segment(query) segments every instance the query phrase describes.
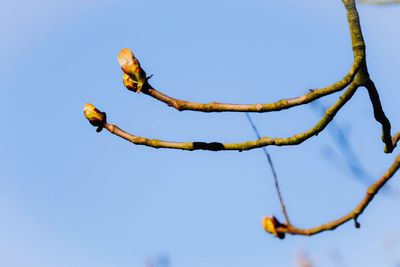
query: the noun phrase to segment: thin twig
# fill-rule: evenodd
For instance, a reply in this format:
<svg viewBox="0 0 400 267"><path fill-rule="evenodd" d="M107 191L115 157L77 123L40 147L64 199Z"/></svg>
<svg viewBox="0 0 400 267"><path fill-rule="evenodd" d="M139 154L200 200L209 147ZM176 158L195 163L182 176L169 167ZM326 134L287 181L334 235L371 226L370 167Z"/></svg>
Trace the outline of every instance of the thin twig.
<svg viewBox="0 0 400 267"><path fill-rule="evenodd" d="M204 112L256 112L260 113L278 111L309 103L324 96L340 91L347 87L354 79L362 63L362 56L357 56L351 69L347 75L341 80L334 84L323 88L313 90L304 95L294 98L284 99L271 103L243 104L234 104L213 102L209 103L200 103L177 99L169 96L155 89L149 85L149 87L144 89L143 93L152 97L180 111L187 111L185 110Z"/></svg>
<svg viewBox="0 0 400 267"><path fill-rule="evenodd" d="M326 129L327 132L331 134L332 137L341 153L344 158L341 158L336 155L336 158L331 158L326 155L328 160L332 166L334 166L339 170L343 171L347 168L355 178L363 184L368 186L374 182L374 178L366 169L362 164L356 152L353 148L349 139L345 132L345 130L334 121L332 121L329 128ZM395 188L387 186L381 190L381 194L387 196L396 197L400 196L399 192ZM309 105L317 111L322 113L326 110L326 106L321 103L321 101L315 101ZM393 138L395 144L396 134Z"/></svg>
<svg viewBox="0 0 400 267"><path fill-rule="evenodd" d="M351 69L342 80L330 86L315 90L297 98L285 99L269 104L252 104L248 105L234 104L209 103L205 104L185 101L172 98L156 90L149 85L144 74L139 77L130 77L123 68L125 78L124 81L128 86L131 78L136 83L141 82L143 86L142 92L151 96L179 110L190 110L206 112L220 112L224 111L245 112L260 112L277 111L312 102L319 98L347 88L337 101L328 109L320 120L311 128L304 132L285 138L261 137L256 130L258 140L238 143L174 142L151 139L130 134L124 131L115 125L107 123L105 113L98 110L92 104L90 109L86 108L85 116L94 126L98 126L100 131L103 127L110 132L137 145L143 145L155 148L163 148L187 150L208 150L212 151L231 150L243 151L272 145L279 146L298 145L315 135L319 134L333 119L337 113L352 97L359 86L365 86L368 90L373 107L376 120L382 124L382 138L385 145L385 152L392 152L400 138L400 132L392 137L390 131L390 123L383 111L374 83L370 80L365 58L365 47L355 0L342 0L347 12L347 18L350 29L354 61ZM365 197L355 209L346 215L336 220L314 228L306 229L297 228L290 224L279 188L278 180L269 155L264 149L273 172L278 193L286 220L286 224L279 223L275 217L268 217L264 220L266 229L278 237L283 238L286 233L296 235L313 235L328 230L332 230L350 220L355 219L356 227L360 227L357 219L378 192L391 177L396 173L400 165L400 154L385 174L369 188ZM123 65L132 61L120 60ZM138 88L131 85L132 89ZM132 91L141 91L137 89Z"/></svg>
<svg viewBox="0 0 400 267"><path fill-rule="evenodd" d="M367 88L372 105L375 119L382 125L382 140L385 145L384 152L387 153L391 153L396 145L397 141L392 138L391 133L391 125L383 110L378 92L373 81L369 80L363 85Z"/></svg>
<svg viewBox="0 0 400 267"><path fill-rule="evenodd" d="M359 19L354 0L342 0L345 6L351 35L352 46L354 57L354 62L349 72L339 81L329 86L322 88L313 90L306 94L295 98L287 99L283 99L273 103L245 104L233 104L212 102L210 103L200 103L177 99L169 96L157 90L147 83L142 92L180 111L189 110L203 112L267 112L278 111L309 103L317 99L342 90L352 83L365 60L365 45L362 34Z"/></svg>
<svg viewBox="0 0 400 267"><path fill-rule="evenodd" d="M286 220L286 224L290 225L290 221L282 195L280 188L279 183L278 177L272 161L272 158L265 147L262 148L262 149L268 161L270 168L272 172L275 186L278 196L282 211ZM257 138L260 140L261 136L255 124L251 118L249 113L245 113L246 117L248 120L252 128L255 133Z"/></svg>
<svg viewBox="0 0 400 267"><path fill-rule="evenodd" d="M186 150L192 151L195 150L205 150L214 151L231 150L244 151L271 145L278 146L282 146L297 145L301 143L324 130L327 125L331 122L337 113L352 97L359 86L358 84L354 82L349 87L339 98L337 102L332 105L325 113L323 117L311 128L304 132L285 138L273 138L265 136L257 140L238 143L226 143L214 142L210 143L204 142L184 142L166 141L155 139L151 139L130 134L122 130L118 126L106 123L103 127L110 132L137 145L143 145L155 148L162 148Z"/></svg>
<svg viewBox="0 0 400 267"><path fill-rule="evenodd" d="M394 0L380 1L364 0L358 0L359 2L363 4L378 5L385 5L400 4L400 0Z"/></svg>
<svg viewBox="0 0 400 267"><path fill-rule="evenodd" d="M351 220L354 220L356 224L356 228L360 226L357 219L364 211L368 205L380 190L393 176L398 170L400 166L400 153L394 161L390 168L386 171L382 177L369 187L365 196L359 204L350 212L344 216L338 219L322 225L312 228L308 229L304 229L298 228L292 225L280 224L276 229L277 232L281 234L304 235L309 236L313 235L329 230L333 230L347 222Z"/></svg>

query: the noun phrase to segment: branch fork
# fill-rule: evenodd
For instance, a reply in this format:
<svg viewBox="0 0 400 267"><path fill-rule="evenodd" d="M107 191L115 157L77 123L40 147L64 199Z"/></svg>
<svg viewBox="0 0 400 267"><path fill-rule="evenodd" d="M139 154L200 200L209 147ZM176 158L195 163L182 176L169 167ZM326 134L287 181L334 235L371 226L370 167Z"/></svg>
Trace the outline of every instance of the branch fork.
<svg viewBox="0 0 400 267"><path fill-rule="evenodd" d="M334 118L339 111L352 97L359 87L365 87L369 94L373 109L375 120L381 124L384 153L392 153L400 138L400 133L395 134L392 138L390 122L383 111L377 88L369 76L365 55L365 46L355 0L342 0L347 13L347 18L349 26L354 57L353 63L347 74L339 81L329 86L317 89L311 89L305 94L299 97L284 99L271 103L241 104L234 104L213 102L209 103L200 103L177 99L169 96L153 88L148 81L152 76L147 76L139 62L130 49L123 47L117 58L123 73L123 83L127 89L137 93L141 92L180 111L187 110L201 112L252 112L263 113L283 110L306 104L326 96L346 89L335 103L328 109L322 117L312 128L289 137L278 137L258 136L256 140L236 143L208 142L181 142L152 139L131 134L114 125L107 122L106 113L99 110L92 104L86 104L83 111L90 124L96 127L98 133L104 128L111 133L136 145L143 145L155 148L161 148L187 150L207 150L212 151L231 150L240 151L262 148L272 145L281 146L297 145L320 133ZM280 223L275 216L264 218L262 222L265 231L281 239L287 234L309 236L325 231L334 229L350 220L354 220L356 228L360 226L357 220L369 203L384 185L397 171L400 165L400 154L386 173L369 188L366 195L357 207L346 215L338 219L316 227L308 229L297 228L289 222L287 212L283 207L283 212L286 219L285 223ZM284 208L284 204L279 191L280 201Z"/></svg>

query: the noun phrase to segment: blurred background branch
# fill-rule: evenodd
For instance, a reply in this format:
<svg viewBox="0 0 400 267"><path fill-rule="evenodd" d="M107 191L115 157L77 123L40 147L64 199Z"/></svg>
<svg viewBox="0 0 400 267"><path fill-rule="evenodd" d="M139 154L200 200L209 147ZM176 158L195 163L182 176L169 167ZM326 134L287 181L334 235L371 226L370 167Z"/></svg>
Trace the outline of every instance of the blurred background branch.
<svg viewBox="0 0 400 267"><path fill-rule="evenodd" d="M358 2L363 4L378 5L385 5L400 4L400 0L380 0L382 1L376 0L377 1L371 0L358 0Z"/></svg>

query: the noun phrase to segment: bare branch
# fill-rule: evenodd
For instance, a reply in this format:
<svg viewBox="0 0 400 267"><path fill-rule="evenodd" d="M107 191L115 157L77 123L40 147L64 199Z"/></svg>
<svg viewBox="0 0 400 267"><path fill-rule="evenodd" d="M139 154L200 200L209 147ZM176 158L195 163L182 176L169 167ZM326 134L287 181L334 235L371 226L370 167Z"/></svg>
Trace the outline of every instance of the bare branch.
<svg viewBox="0 0 400 267"><path fill-rule="evenodd" d="M298 145L323 131L336 115L339 110L349 101L360 86L365 86L368 91L374 112L374 117L382 126L382 139L385 145L385 153L392 153L400 138L400 132L391 137L391 125L383 110L376 87L369 76L365 56L365 47L355 0L342 0L347 12L347 17L351 35L352 47L354 55L354 61L350 70L343 79L330 86L314 90L300 97L289 99L283 99L274 103L260 104L242 104L202 103L190 102L170 97L152 88L148 81L150 77L146 76L146 72L142 69L138 60L129 49L122 49L118 57L123 73L124 85L130 90L136 92L142 92L179 110L189 110L205 112L222 112L226 111L237 112L265 112L278 111L309 103L317 99L342 90L348 88L331 107L327 109L321 119L311 128L305 131L286 138L272 138L267 136L261 137L256 130L258 140L237 143L201 142L184 142L166 141L138 136L125 132L117 126L107 123L107 115L90 104L86 104L84 108L84 115L92 125L98 127L97 132L105 128L110 132L137 145L143 145L155 148L162 148L186 150L204 150L215 151L230 150L243 151L272 145L281 146ZM309 229L297 228L290 223L280 191L277 178L269 154L264 150L271 165L283 212L287 221L283 225L274 217L265 217L263 223L265 230L280 238L284 238L286 233L296 235L313 235L328 230L334 229L350 220L355 220L356 228L360 226L357 219L378 192L384 185L397 171L400 165L400 155L398 155L394 163L380 179L370 186L365 197L355 209L346 215L334 221Z"/></svg>
<svg viewBox="0 0 400 267"><path fill-rule="evenodd" d="M358 0L359 2L363 4L378 5L385 5L400 4L400 0L388 0L384 1L386 0L381 1L367 0Z"/></svg>
<svg viewBox="0 0 400 267"><path fill-rule="evenodd" d="M205 150L214 151L231 150L244 151L271 145L278 146L298 145L308 139L315 135L317 135L331 122L337 113L352 97L359 86L360 85L354 81L349 87L340 97L336 103L329 108L315 126L302 133L297 134L286 138L273 138L265 136L257 140L238 143L226 143L214 142L210 143L202 142L184 142L166 141L155 139L151 139L130 134L124 131L115 125L105 123L103 127L110 132L137 145L143 145L155 148L162 148L186 150L192 151L195 150Z"/></svg>
<svg viewBox="0 0 400 267"><path fill-rule="evenodd" d="M287 99L283 99L273 103L245 104L233 104L212 102L210 103L199 103L182 100L171 97L155 89L148 83L144 84L142 92L180 111L188 110L204 112L265 112L278 111L309 103L317 99L342 90L352 83L360 68L363 64L365 60L365 45L360 26L358 13L355 6L354 0L342 0L347 11L347 17L350 29L354 59L353 65L348 73L339 81L329 86L322 88L313 90L306 94L295 98ZM134 62L136 59L131 52L132 58L127 58L119 62L124 73L124 85L130 90L136 92L138 91L134 85L137 78L127 72L125 62ZM126 48L120 51L118 58L129 56Z"/></svg>
<svg viewBox="0 0 400 267"><path fill-rule="evenodd" d="M365 196L359 204L350 212L344 216L338 219L322 225L312 228L308 229L304 229L298 228L292 225L282 224L278 222L274 222L272 229L270 222L267 229L265 222L263 227L269 232L277 236L284 236L285 234L310 236L329 230L333 230L347 222L354 219L356 227L360 227L360 225L357 221L358 217L362 214L368 205L379 191L393 176L398 170L400 166L400 153L390 167L384 174L384 175L368 188L367 192ZM263 220L269 222L271 221L270 217L267 217Z"/></svg>
<svg viewBox="0 0 400 267"><path fill-rule="evenodd" d="M174 98L167 95L155 89L149 85L149 87L142 92L180 111L187 111L185 110L204 112L256 112L260 113L278 111L309 103L315 100L325 96L342 90L348 86L354 79L361 65L362 57L356 57L355 61L350 71L343 79L332 85L322 88L313 90L304 95L295 98L287 99L282 99L276 102L270 103L244 104L234 104L213 102L209 103L205 103L191 102Z"/></svg>
<svg viewBox="0 0 400 267"><path fill-rule="evenodd" d="M280 188L279 181L272 159L271 155L270 155L265 147L262 148L262 149L266 157L273 175L274 183L275 187L281 207L284 216L287 224L290 224L290 222L287 210L286 211L286 207ZM258 139L262 138L255 124L251 118L249 113L245 113L246 117L248 120L250 124Z"/></svg>
<svg viewBox="0 0 400 267"><path fill-rule="evenodd" d="M363 85L367 88L371 102L373 106L374 116L377 121L382 125L382 141L383 141L385 145L384 152L387 153L391 153L397 144L398 138L397 136L397 140L391 137L391 125L383 110L378 92L373 81L369 80Z"/></svg>

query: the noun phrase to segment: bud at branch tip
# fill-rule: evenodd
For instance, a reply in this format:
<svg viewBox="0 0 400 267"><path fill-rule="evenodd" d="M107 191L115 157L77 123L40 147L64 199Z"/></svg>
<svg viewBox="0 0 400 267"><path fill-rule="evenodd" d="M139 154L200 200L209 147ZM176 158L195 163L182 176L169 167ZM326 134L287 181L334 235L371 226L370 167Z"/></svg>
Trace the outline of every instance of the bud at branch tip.
<svg viewBox="0 0 400 267"><path fill-rule="evenodd" d="M285 233L281 232L279 232L277 228L283 225L273 216L271 217L264 217L262 220L262 224L265 231L269 233L274 235L274 236L279 238L282 239L285 237Z"/></svg>
<svg viewBox="0 0 400 267"><path fill-rule="evenodd" d="M91 125L98 127L96 131L99 132L103 129L104 125L106 122L106 113L104 112L102 112L96 108L93 104L88 103L84 105L83 111L84 115Z"/></svg>
<svg viewBox="0 0 400 267"><path fill-rule="evenodd" d="M145 72L142 68L138 60L134 55L131 50L127 48L123 48L118 55L117 58L123 72L123 82L125 87L132 91L139 93L147 83L148 79Z"/></svg>

